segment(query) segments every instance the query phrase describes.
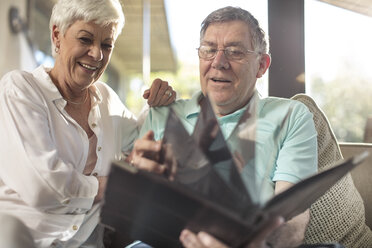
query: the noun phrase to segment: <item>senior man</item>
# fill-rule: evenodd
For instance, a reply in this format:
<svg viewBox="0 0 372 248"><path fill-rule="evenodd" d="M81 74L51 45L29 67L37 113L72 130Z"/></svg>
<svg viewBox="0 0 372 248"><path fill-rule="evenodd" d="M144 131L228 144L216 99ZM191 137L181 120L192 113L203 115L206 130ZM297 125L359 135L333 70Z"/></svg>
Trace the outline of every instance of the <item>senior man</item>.
<svg viewBox="0 0 372 248"><path fill-rule="evenodd" d="M311 114L303 104L292 100L271 97L261 98L256 89L256 82L258 78L262 77L269 67L271 60L265 35L257 20L247 11L236 7L224 7L209 14L203 22L200 34L200 45L198 49L201 91L189 100L179 100L171 105L189 133L193 131L200 109L198 105L198 100L206 95L210 98L224 136L227 140L246 108L255 101L257 118L256 141L256 180L263 183L265 190L262 194L261 199L267 199L305 178L317 172L317 135ZM132 155L132 163L139 168L163 174L167 167L156 159L156 154L161 148L160 140L163 135L169 109L165 107L151 108L143 125L139 139L136 143ZM275 247L295 247L302 243L309 218L308 210L284 224L268 237L269 243L275 243ZM185 230L179 238L185 247L215 247L222 244L210 237L206 244L202 235ZM273 135L276 129L282 123L284 118L288 118L277 139L273 140ZM265 243L259 242L252 247L264 247ZM272 82L279 83L273 77Z"/></svg>

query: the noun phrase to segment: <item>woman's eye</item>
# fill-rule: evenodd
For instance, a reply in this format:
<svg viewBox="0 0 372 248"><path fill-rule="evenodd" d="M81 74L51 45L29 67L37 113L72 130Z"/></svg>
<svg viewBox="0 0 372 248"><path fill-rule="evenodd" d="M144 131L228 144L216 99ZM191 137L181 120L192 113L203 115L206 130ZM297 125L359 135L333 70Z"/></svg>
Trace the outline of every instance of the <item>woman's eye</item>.
<svg viewBox="0 0 372 248"><path fill-rule="evenodd" d="M107 50L112 49L113 46L110 44L102 44L102 47L105 49L109 49Z"/></svg>
<svg viewBox="0 0 372 248"><path fill-rule="evenodd" d="M87 43L85 44L91 43L91 39L90 38L82 37L80 38L79 38L82 43Z"/></svg>

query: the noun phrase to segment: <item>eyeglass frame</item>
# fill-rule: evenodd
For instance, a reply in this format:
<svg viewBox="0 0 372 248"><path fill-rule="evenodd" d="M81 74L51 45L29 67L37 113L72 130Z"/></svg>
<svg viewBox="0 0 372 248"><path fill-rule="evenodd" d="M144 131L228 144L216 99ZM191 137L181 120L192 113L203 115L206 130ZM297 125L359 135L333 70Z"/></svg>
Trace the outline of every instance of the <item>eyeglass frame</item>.
<svg viewBox="0 0 372 248"><path fill-rule="evenodd" d="M198 57L201 59L209 61L215 59L219 51L223 51L224 54L227 60L232 61L240 61L246 58L247 54L253 54L260 55L261 53L262 52L258 52L240 47L239 48L243 49L245 54L244 53L244 57L236 59L231 58L226 52L229 48L235 47L237 46L229 46L223 49L217 49L216 47L216 50L213 56L209 58L205 58L201 56L200 55L200 48L203 47L210 47L214 48L212 47L214 46L202 45L195 49L198 50Z"/></svg>

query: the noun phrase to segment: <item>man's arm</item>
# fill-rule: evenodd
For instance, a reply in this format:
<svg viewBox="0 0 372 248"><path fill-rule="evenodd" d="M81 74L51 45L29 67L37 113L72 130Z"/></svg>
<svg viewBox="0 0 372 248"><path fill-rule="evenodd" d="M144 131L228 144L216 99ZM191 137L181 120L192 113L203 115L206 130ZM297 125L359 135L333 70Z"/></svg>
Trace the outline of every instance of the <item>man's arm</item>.
<svg viewBox="0 0 372 248"><path fill-rule="evenodd" d="M297 247L302 244L307 225L309 221L309 210L306 210L304 213L300 214L283 224L283 219L278 217L272 219L254 239L251 243L247 244L246 248L264 248L269 247L268 244L276 248L282 247L284 248ZM202 232L195 234L186 229L181 232L180 239L185 248L206 248L210 247L219 248L227 248L227 246L209 234ZM275 194L278 194L292 186L294 184L283 181L279 181L276 183Z"/></svg>
<svg viewBox="0 0 372 248"><path fill-rule="evenodd" d="M285 223L268 237L268 242L274 246L272 247L279 248L283 247L288 248L293 247L297 247L303 243L305 232L310 219L310 213L308 209L306 211L294 217L290 220ZM275 185L275 194L279 194L290 187L294 185L294 184L288 182L282 181L277 181Z"/></svg>
<svg viewBox="0 0 372 248"><path fill-rule="evenodd" d="M163 173L166 166L158 163L156 157L161 148L160 143L153 140L153 132L149 131L141 138L136 141L132 153L129 158L132 165L138 168L157 173ZM180 240L186 248L203 248L212 247L216 248L218 247L222 248L229 247L224 244L209 234L202 232L195 234L188 230L184 230L180 236ZM267 248L266 241L267 236L280 226L283 222L282 218L277 217L272 219L254 239L251 243L247 245L247 248ZM288 187L293 184L288 184L285 182L280 182L277 187L278 190L283 187Z"/></svg>

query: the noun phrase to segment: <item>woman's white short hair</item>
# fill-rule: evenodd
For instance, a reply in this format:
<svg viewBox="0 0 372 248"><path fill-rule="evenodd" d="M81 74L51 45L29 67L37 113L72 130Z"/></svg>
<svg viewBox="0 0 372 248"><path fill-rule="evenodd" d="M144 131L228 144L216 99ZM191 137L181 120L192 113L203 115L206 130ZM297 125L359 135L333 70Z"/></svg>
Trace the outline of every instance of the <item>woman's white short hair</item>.
<svg viewBox="0 0 372 248"><path fill-rule="evenodd" d="M102 26L106 26L112 24L116 24L116 31L114 38L116 39L121 32L124 26L125 20L123 11L119 0L58 0L58 2L54 5L51 16L49 26L52 37L52 29L55 24L60 30L60 32L64 35L66 31L74 22L78 20L82 20L86 22L90 22L92 21L97 24ZM56 54L55 51L55 46L52 39L51 41L52 47L52 54L54 58Z"/></svg>

